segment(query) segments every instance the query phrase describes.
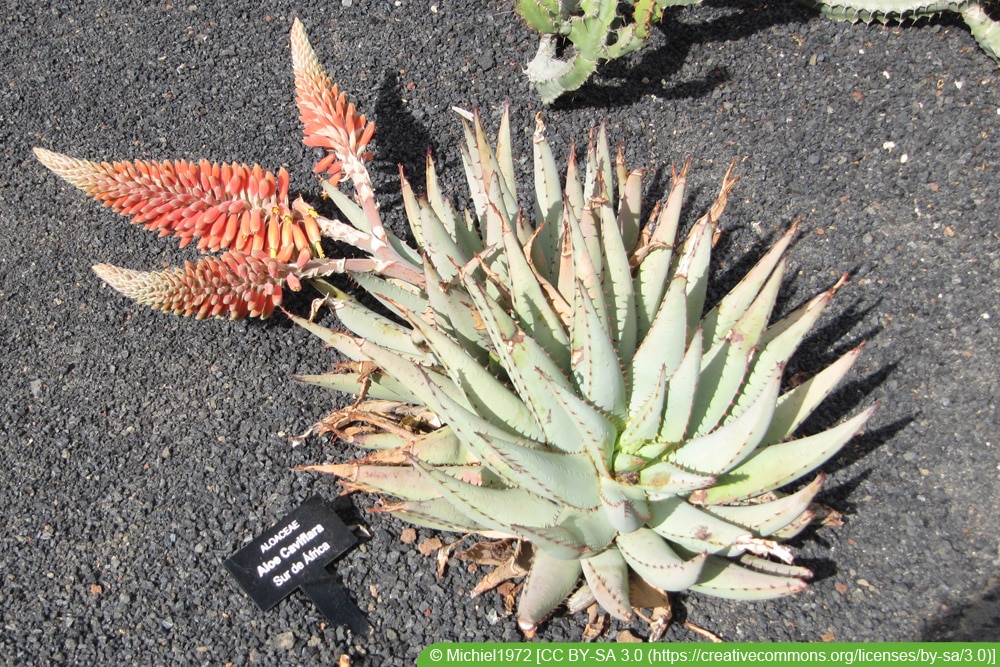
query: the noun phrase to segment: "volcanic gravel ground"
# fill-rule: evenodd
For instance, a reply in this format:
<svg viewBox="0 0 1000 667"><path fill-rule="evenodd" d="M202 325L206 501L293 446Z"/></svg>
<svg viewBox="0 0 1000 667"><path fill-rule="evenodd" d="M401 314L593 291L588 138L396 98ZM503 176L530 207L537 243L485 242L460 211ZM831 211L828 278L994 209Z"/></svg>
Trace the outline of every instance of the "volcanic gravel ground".
<svg viewBox="0 0 1000 667"><path fill-rule="evenodd" d="M285 166L305 196L319 203L312 151L301 145L287 41L293 17L301 18L327 71L378 124L372 169L385 214L399 228L403 220L395 165L401 163L418 186L425 150L432 148L448 191L465 206L454 106L479 108L492 132L504 101L510 102L523 198L530 185L530 130L541 106L521 75L537 38L500 0L351 0L304 3L232 2L4 3L0 44L0 287L5 395L0 408L0 512L3 521L0 655L7 665L327 664L346 651L357 665L408 665L431 642L521 639L499 596L467 599L478 575L454 559L440 581L432 560L400 540L404 523L363 512L374 500L363 496L339 502L346 518L367 523L372 537L342 558L336 571L375 627L372 637L354 637L329 624L302 594L260 613L221 565L226 558L312 494L337 495L331 479L291 471L294 466L349 457L344 446L313 440L293 449L289 441L335 405L335 399L288 376L329 369L334 355L280 314L265 322L193 321L141 308L107 288L89 268L100 261L150 271L197 258L88 200L37 163L29 149L37 145L89 159L201 159ZM814 641L1000 639L997 397L1000 392L998 183L1000 74L962 25L948 20L898 27L838 25L792 3L714 3L671 12L643 51L604 68L587 87L544 112L560 161L602 119L633 165L647 165L649 202L665 195L671 166L693 156L686 224L709 206L728 163L735 157L741 179L726 215L715 258L718 295L795 219L803 218L779 309L784 314L849 271L852 277L788 372L809 374L866 338L864 356L843 386L807 424L806 432L827 427L875 402L880 405L866 432L823 468L830 477L821 499L844 513L844 527L811 529L793 543L800 561L817 571L815 584L794 599L741 604L697 595L680 595L675 613L730 640ZM557 617L541 628L545 640L578 640L584 619ZM702 638L675 623L665 639L697 642ZM285 303L304 314L313 295L303 292ZM418 529L417 543L438 535Z"/></svg>

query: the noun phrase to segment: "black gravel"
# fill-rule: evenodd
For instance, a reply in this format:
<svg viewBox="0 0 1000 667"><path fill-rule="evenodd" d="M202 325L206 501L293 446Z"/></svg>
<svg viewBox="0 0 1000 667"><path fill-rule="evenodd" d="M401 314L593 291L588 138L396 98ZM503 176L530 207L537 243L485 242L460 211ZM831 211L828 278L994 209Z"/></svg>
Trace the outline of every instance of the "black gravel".
<svg viewBox="0 0 1000 667"><path fill-rule="evenodd" d="M348 637L299 595L263 614L238 590L221 562L312 493L335 496L333 483L290 468L345 455L321 441L293 449L288 441L333 405L329 395L291 382L290 373L328 369L332 355L280 315L266 322L192 321L140 309L102 284L88 267L100 261L153 270L197 257L97 206L46 171L29 152L36 145L92 159L210 159L286 166L307 196L317 196L294 107L288 41L293 16L301 17L327 70L377 122L375 173L388 217L401 219L395 164L416 176L429 145L462 202L454 106L479 107L493 128L502 102L512 103L518 156L530 166L529 130L539 106L520 73L535 48L531 33L500 0L346 0L304 3L121 2L5 3L0 51L0 287L1 375L9 380L0 412L0 510L3 522L0 655L7 664L321 664L347 651L358 665L406 665L431 641L519 640L497 597L467 600L476 577L456 562L439 582L431 560L400 540L403 523L362 513L371 500L357 497L342 507L367 522L373 537L341 560L337 570L376 629L372 638ZM825 467L831 478L822 498L845 514L846 526L813 530L794 542L802 561L818 571L816 583L796 598L766 603L733 603L692 595L680 598L677 614L730 640L1000 640L997 397L1000 393L997 174L1000 144L1000 74L961 25L946 21L900 28L838 25L787 1L778 3L721 2L671 13L644 51L605 69L587 88L546 111L550 139L562 154L602 118L633 163L651 167L650 199L664 194L670 165L693 155L690 219L709 204L726 165L736 156L742 180L728 212L717 260L720 284L727 285L796 217L803 217L801 238L792 254L784 312L849 271L853 276L792 370L811 372L864 338L870 341L856 371L807 428L820 429L877 401L870 429ZM579 638L581 618L549 621L540 635L549 641ZM700 637L675 624L666 639L696 642ZM289 304L306 313L309 295Z"/></svg>

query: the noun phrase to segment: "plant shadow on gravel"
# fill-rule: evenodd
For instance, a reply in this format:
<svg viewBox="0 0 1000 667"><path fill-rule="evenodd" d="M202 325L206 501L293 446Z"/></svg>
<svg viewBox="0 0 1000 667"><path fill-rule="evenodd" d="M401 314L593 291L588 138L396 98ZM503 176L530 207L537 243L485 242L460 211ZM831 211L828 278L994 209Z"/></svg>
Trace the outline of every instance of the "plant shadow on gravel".
<svg viewBox="0 0 1000 667"><path fill-rule="evenodd" d="M574 109L588 107L628 107L649 95L662 99L691 99L706 96L730 77L724 67L714 67L699 78L679 83L675 80L694 45L709 42L722 42L739 40L777 25L793 22L804 22L817 15L816 11L793 2L749 6L737 0L727 0L720 2L707 2L692 8L668 8L658 26L666 43L657 48L646 47L636 57L603 63L594 77L580 89L564 95L551 106L558 109ZM710 20L698 21L697 12L713 9L732 12ZM695 11L694 22L682 22L679 16ZM621 82L604 84L597 80Z"/></svg>
<svg viewBox="0 0 1000 667"><path fill-rule="evenodd" d="M378 180L393 184L390 191L379 190L381 207L394 209L402 206L399 178L399 167L403 169L408 179L422 180L419 176L425 173L427 151L436 155L439 149L412 109L407 108L402 102L407 95L396 72L389 71L383 76L374 108L378 127L376 138L378 145L373 162L373 170L378 176ZM448 167L442 163L440 171Z"/></svg>
<svg viewBox="0 0 1000 667"><path fill-rule="evenodd" d="M1000 570L992 574L986 583L986 591L980 596L949 609L926 627L920 639L924 641L997 641L1000 636Z"/></svg>
<svg viewBox="0 0 1000 667"><path fill-rule="evenodd" d="M578 90L567 93L553 103L553 108L566 110L591 107L620 107L631 106L647 95L667 100L697 98L710 94L716 87L729 79L725 66L715 66L700 77L682 82L674 81L695 44L737 41L779 25L792 22L803 23L813 20L832 21L819 15L819 11L794 1L747 6L739 0L708 1L693 7L669 7L658 25L666 43L657 48L646 47L633 57L602 63L594 77ZM961 30L969 30L959 15L946 12L931 19L907 20L902 22L908 29L952 27ZM707 20L698 21L699 13L713 11L730 13ZM692 23L684 22L679 19L686 12L694 13ZM853 29L865 29L862 24ZM597 83L599 79L610 83Z"/></svg>
<svg viewBox="0 0 1000 667"><path fill-rule="evenodd" d="M800 381L815 375L862 341L873 341L882 327L872 326L857 334L847 335L871 316L881 305L881 299L861 308L857 300L832 317L826 317L802 343L787 365L785 383ZM817 433L846 418L883 384L897 368L899 362L893 362L858 379L841 384L830 394L818 410L800 426L800 433ZM762 239L746 252L737 249L729 234L722 234L713 253L712 283L709 288L706 304L715 304L742 278L773 243L781 230ZM843 459L847 449L825 465L824 470L839 469L865 457L913 420L910 416L894 426L856 436L850 448L853 453L849 459ZM779 296L774 309L773 321L781 314L790 312L802 304ZM793 294L797 273L784 278L780 295ZM848 271L849 280L834 301L845 298L857 273L856 269ZM800 237L793 241L790 252L794 252ZM720 260L726 262L724 268L714 265ZM871 435L877 433L882 434L874 440ZM866 445L859 449L862 440Z"/></svg>
<svg viewBox="0 0 1000 667"><path fill-rule="evenodd" d="M835 485L827 484L817 497L817 502L832 508L841 514L845 521L849 522L857 513L857 503L850 500L857 490L872 474L872 470L864 470L850 479ZM828 551L840 538L836 529L820 532L824 526L813 524L793 539L788 541L789 546L802 550L807 543L815 543ZM837 565L837 561L832 558L823 556L799 556L796 561L813 572L812 583L822 581L835 576L840 572ZM888 440L890 436L878 438L879 444ZM829 473L831 468L828 464L821 469ZM856 436L855 441L865 436Z"/></svg>

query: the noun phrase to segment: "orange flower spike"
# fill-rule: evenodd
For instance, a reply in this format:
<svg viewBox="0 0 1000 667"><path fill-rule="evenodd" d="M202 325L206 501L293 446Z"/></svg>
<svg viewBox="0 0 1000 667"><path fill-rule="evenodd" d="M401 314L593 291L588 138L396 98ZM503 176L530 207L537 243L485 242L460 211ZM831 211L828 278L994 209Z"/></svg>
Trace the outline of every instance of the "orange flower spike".
<svg viewBox="0 0 1000 667"><path fill-rule="evenodd" d="M358 114L353 104L347 103L346 95L341 92L322 68L306 36L303 25L296 19L293 25L291 38L293 65L295 76L296 99L304 129L304 143L308 146L323 147L332 153L322 159L313 171L330 173L330 183L337 184L342 177L340 162L352 155L361 159L366 142L373 136L374 126L362 115Z"/></svg>
<svg viewBox="0 0 1000 667"><path fill-rule="evenodd" d="M187 262L184 266L156 272L135 271L107 265L94 266L95 272L116 290L137 301L152 308L176 314L193 315L201 319L211 316L226 316L240 318L250 315L268 316L281 303L283 283L293 275L294 266L276 262L264 256L228 252L219 257L207 257L196 263Z"/></svg>
<svg viewBox="0 0 1000 667"><path fill-rule="evenodd" d="M153 273L135 272L102 265L94 269L115 288L154 308L200 317L227 315L231 317L268 316L280 302L283 285L298 291L302 281L294 272L315 258L324 258L317 212L300 200L289 206L290 175L284 167L272 173L257 165L206 161L129 161L102 163L80 160L39 148L34 151L43 164L105 206L162 235L174 235L182 248L195 240L200 251L227 251L220 257L211 257L178 269ZM374 136L374 127L323 70L297 19L291 33L297 102L305 131L305 145L320 147L327 152L315 167L335 186L344 178L346 169L357 178L360 161L372 159L365 148Z"/></svg>
<svg viewBox="0 0 1000 667"><path fill-rule="evenodd" d="M199 250L227 250L237 243L243 247L254 246L231 233L229 216L262 207L267 211L276 204L287 204L287 172L277 178L259 166L251 167L239 164L177 161L151 162L144 161L101 163L78 159L36 147L35 153L39 160L54 172L104 205L162 235L174 234L182 247L197 237ZM272 184L281 181L281 199L275 199Z"/></svg>

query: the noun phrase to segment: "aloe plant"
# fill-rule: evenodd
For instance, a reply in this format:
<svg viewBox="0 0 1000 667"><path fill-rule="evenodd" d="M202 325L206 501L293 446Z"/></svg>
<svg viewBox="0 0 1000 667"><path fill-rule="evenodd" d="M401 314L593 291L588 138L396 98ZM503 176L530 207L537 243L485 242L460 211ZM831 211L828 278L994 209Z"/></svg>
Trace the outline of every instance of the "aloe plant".
<svg viewBox="0 0 1000 667"><path fill-rule="evenodd" d="M632 621L637 591L693 591L730 598L761 599L798 593L812 575L779 542L801 532L816 515L812 501L825 480L822 472L792 494L778 492L827 461L866 423L871 408L826 431L795 439L794 432L851 367L861 348L854 349L804 384L782 392L784 366L840 286L840 282L768 327L784 271L794 225L719 304L704 312L710 253L727 197L736 179L727 173L715 204L676 245L688 166L675 173L669 196L644 225L641 221L642 170L628 170L620 153L612 161L603 127L591 138L585 169L571 157L562 187L539 119L534 136L534 214L520 212L506 114L493 151L477 116L472 116L462 154L475 211L457 213L439 189L433 162L428 164L426 197L418 197L404 179L402 192L425 279L421 286L361 273L350 274L397 319L385 318L331 287L324 288L341 327L335 330L292 316L346 358L332 373L298 377L302 381L357 396L356 401L324 418L315 428L374 451L359 460L303 468L336 475L347 492L363 490L389 497L377 510L429 528L517 540L520 545L502 571L514 571L530 552L516 618L528 637L560 603L575 611L595 603L616 618Z"/></svg>
<svg viewBox="0 0 1000 667"><path fill-rule="evenodd" d="M516 613L519 626L529 636L562 603L572 611L597 606L628 622L644 608L668 605L668 592L686 590L736 599L762 599L798 593L811 575L781 543L814 521L823 472L790 492L783 492L831 458L869 419L872 407L818 434L795 437L799 427L850 369L862 349L857 347L794 389L781 384L785 366L843 281L769 326L795 224L718 304L706 311L710 256L724 207L736 180L729 168L714 204L677 243L689 164L674 173L669 195L643 221L643 169L628 169L621 151L612 159L604 127L592 133L582 168L571 154L562 183L539 116L535 128L533 211L520 211L509 115L505 110L494 149L477 114L463 113L462 159L474 207L458 212L441 189L433 160L428 156L425 195L419 196L401 173L404 208L415 247L391 233L382 219L366 166L372 130L322 69L298 20L291 31L298 106L309 144L325 148L323 189L348 222L324 218L302 201L287 204L287 176L249 167L182 163L94 163L36 149L39 159L66 179L134 221L223 253L181 270L151 273L98 268L111 285L159 309L198 315L265 315L280 304L280 288L310 280L339 320L335 329L289 313L289 317L342 355L332 373L298 377L303 382L354 395L356 400L321 420L313 429L372 450L359 460L306 467L338 476L345 492L364 490L385 496L378 509L419 525L506 540L513 550L508 561L485 579L478 592L509 576L525 575ZM329 273L347 273L378 302L374 310L321 278ZM356 259L323 258L320 235L350 243L366 255ZM664 630L662 615L651 618L653 637ZM338 188L350 181L354 198Z"/></svg>
<svg viewBox="0 0 1000 667"><path fill-rule="evenodd" d="M320 279L315 282L339 321L334 330L300 317L290 316L346 358L331 373L298 377L304 382L356 396L356 400L320 421L315 428L373 451L361 459L304 468L336 475L347 492L364 490L386 497L378 510L436 529L514 540L519 545L500 572L528 569L518 605L518 624L528 636L560 603L577 610L595 603L623 621L633 619L633 594L689 590L731 598L762 599L800 592L811 575L779 542L801 532L816 516L814 498L825 480L822 472L792 494L779 492L831 458L869 419L871 408L826 431L795 439L797 428L853 365L862 348L855 348L804 384L782 392L784 366L840 286L841 281L768 327L783 274L794 225L727 296L705 313L709 260L721 215L736 179L727 171L718 198L679 245L676 241L689 166L675 173L668 198L642 224L643 169L629 170L621 153L612 158L603 126L591 136L584 168L571 155L562 186L540 116L534 134L534 211L520 211L509 116L505 110L494 149L477 114L464 114L462 157L474 210L457 211L440 188L434 161L428 158L425 196L402 179L403 206L417 247L405 256L423 280L403 280L362 271L349 273L387 312L378 313ZM358 205L328 184L326 190L349 219L364 224ZM356 190L357 201L365 203L370 193Z"/></svg>

